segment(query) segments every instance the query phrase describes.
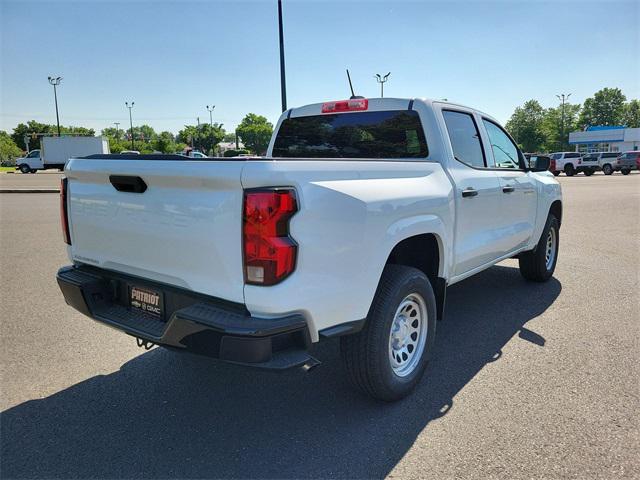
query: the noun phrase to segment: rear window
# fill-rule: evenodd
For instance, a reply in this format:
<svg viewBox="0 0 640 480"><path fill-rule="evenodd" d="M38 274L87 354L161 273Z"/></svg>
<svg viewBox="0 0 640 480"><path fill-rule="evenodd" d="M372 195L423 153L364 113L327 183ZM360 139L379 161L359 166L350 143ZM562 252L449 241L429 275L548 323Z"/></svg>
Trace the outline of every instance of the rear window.
<svg viewBox="0 0 640 480"><path fill-rule="evenodd" d="M272 157L346 158L381 158L385 159L402 158L423 158L428 156L428 149L422 126L417 111L388 111L330 114L292 118L283 121L277 134L272 153Z"/></svg>

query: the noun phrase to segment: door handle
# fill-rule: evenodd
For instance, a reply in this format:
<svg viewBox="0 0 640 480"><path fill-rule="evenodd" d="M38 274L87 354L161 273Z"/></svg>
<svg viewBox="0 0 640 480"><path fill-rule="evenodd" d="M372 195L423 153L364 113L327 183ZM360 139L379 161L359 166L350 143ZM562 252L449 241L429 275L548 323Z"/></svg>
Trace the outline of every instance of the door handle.
<svg viewBox="0 0 640 480"><path fill-rule="evenodd" d="M510 185L507 185L502 188L503 193L511 193L515 191L515 189L514 187Z"/></svg>
<svg viewBox="0 0 640 480"><path fill-rule="evenodd" d="M462 192L462 197L473 197L478 195L478 191L475 189L471 187L466 187Z"/></svg>

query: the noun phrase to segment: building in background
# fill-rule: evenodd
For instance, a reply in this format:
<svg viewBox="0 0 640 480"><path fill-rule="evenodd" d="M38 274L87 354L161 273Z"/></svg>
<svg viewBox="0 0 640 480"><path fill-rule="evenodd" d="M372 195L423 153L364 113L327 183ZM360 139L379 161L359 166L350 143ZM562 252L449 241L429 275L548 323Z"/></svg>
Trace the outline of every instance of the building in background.
<svg viewBox="0 0 640 480"><path fill-rule="evenodd" d="M600 152L620 152L640 150L640 128L626 128L623 126L590 126L584 131L569 132L569 144L575 145L576 151L581 153Z"/></svg>

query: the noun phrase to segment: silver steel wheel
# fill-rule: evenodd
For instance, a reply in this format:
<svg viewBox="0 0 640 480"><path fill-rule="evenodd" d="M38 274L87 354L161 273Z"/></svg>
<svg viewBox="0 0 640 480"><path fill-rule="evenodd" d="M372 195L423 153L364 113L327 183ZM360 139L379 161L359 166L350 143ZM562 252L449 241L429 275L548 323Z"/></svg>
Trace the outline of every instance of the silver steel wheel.
<svg viewBox="0 0 640 480"><path fill-rule="evenodd" d="M389 338L389 358L394 373L401 378L413 373L419 363L425 348L428 331L428 317L426 304L422 296L416 293L412 293L404 298L397 309L392 323Z"/></svg>
<svg viewBox="0 0 640 480"><path fill-rule="evenodd" d="M549 231L546 242L545 253L545 259L546 269L549 270L552 268L555 259L557 248L557 234L555 228L551 227Z"/></svg>

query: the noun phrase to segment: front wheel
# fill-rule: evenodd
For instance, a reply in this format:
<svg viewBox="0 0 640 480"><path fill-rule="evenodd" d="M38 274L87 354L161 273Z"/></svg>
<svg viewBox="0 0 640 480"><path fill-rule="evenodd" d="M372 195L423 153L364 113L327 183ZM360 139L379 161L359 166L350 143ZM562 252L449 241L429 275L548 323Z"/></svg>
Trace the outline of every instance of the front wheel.
<svg viewBox="0 0 640 480"><path fill-rule="evenodd" d="M628 175L630 172L630 170L626 169L622 169L621 172L624 175Z"/></svg>
<svg viewBox="0 0 640 480"><path fill-rule="evenodd" d="M31 173L31 169L28 164L23 164L19 166L19 169L21 173L26 174Z"/></svg>
<svg viewBox="0 0 640 480"><path fill-rule="evenodd" d="M385 401L396 401L408 395L416 386L422 377L434 344L436 324L436 306L435 297L430 282L423 272L411 267L396 265L387 265L384 270L363 330L357 334L341 337L341 354L349 376L353 384L365 393L374 398Z"/></svg>
<svg viewBox="0 0 640 480"><path fill-rule="evenodd" d="M584 172L585 176L591 176L594 172L593 170L589 169L585 169Z"/></svg>
<svg viewBox="0 0 640 480"><path fill-rule="evenodd" d="M545 282L553 275L558 258L559 244L559 223L554 215L549 214L546 224L540 239L535 249L531 251L520 254L519 259L519 266L521 275L527 280L539 282Z"/></svg>

